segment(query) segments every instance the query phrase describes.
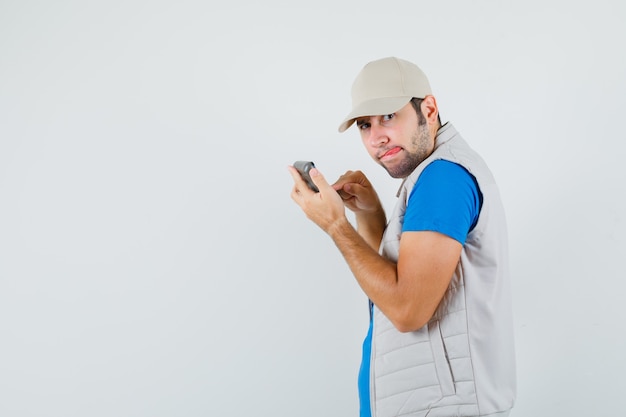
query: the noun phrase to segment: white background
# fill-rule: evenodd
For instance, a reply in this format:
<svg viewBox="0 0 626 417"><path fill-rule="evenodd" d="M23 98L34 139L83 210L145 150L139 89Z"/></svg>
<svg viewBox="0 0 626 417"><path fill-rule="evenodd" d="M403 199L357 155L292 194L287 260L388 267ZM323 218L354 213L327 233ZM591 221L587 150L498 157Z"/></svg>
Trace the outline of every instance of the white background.
<svg viewBox="0 0 626 417"><path fill-rule="evenodd" d="M330 239L306 218L289 197L292 184L286 166L298 159L312 159L331 182L347 169L362 169L373 181L387 209L392 207L399 184L368 158L355 130L337 134L337 126L349 109L351 81L367 61L393 55L415 62L428 74L444 121L450 121L489 163L499 183L509 219L519 386L514 416L608 416L623 413L626 340L623 258L626 250L623 119L626 112L626 57L624 50L626 7L623 1L348 1L299 3L294 1L54 1L0 0L0 417L314 416L357 416L356 377L368 318L366 300Z"/></svg>

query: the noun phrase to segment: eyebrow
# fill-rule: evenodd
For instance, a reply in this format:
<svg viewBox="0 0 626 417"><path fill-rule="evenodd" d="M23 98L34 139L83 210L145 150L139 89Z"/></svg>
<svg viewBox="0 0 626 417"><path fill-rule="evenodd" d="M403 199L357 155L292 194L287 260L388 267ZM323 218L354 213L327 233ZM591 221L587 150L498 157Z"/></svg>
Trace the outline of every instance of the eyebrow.
<svg viewBox="0 0 626 417"><path fill-rule="evenodd" d="M356 125L359 126L363 124L368 122L369 121L369 117L367 118L361 118L356 120Z"/></svg>

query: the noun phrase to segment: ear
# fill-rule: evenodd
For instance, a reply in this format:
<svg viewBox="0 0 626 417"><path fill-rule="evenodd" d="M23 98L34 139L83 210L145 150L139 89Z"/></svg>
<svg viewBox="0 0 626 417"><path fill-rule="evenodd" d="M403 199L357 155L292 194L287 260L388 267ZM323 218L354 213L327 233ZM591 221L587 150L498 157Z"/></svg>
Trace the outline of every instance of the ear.
<svg viewBox="0 0 626 417"><path fill-rule="evenodd" d="M421 110L429 125L433 125L437 123L438 117L438 108L436 100L434 96L430 95L424 98L421 104Z"/></svg>

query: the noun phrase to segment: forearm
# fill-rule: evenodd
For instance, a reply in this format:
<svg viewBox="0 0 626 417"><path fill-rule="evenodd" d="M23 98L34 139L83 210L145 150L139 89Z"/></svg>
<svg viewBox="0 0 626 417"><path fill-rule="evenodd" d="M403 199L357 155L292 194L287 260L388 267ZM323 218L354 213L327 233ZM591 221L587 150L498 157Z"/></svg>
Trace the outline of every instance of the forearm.
<svg viewBox="0 0 626 417"><path fill-rule="evenodd" d="M391 314L390 308L400 302L398 279L396 264L379 255L376 249L358 232L352 226L346 219L345 221L336 222L327 232L339 249L361 288L371 301L385 312Z"/></svg>
<svg viewBox="0 0 626 417"><path fill-rule="evenodd" d="M460 255L461 245L452 239L434 232L414 232L407 239L414 241L400 249L400 257L408 261L401 264L397 264L379 255L353 227L346 219L334 223L327 231L344 257L358 283L367 296L399 330L404 332L418 330L430 320L448 285Z"/></svg>
<svg viewBox="0 0 626 417"><path fill-rule="evenodd" d="M357 233L369 244L369 246L373 249L378 252L379 248L386 225L386 216L384 210L381 208L373 212L356 212Z"/></svg>

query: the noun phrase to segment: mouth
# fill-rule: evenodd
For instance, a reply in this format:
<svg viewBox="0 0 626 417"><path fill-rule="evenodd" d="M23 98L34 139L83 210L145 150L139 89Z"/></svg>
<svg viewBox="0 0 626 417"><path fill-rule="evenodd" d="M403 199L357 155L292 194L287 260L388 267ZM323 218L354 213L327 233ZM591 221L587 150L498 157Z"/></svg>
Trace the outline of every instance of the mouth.
<svg viewBox="0 0 626 417"><path fill-rule="evenodd" d="M379 160L390 159L402 150L402 148L397 146L383 152L378 158Z"/></svg>

